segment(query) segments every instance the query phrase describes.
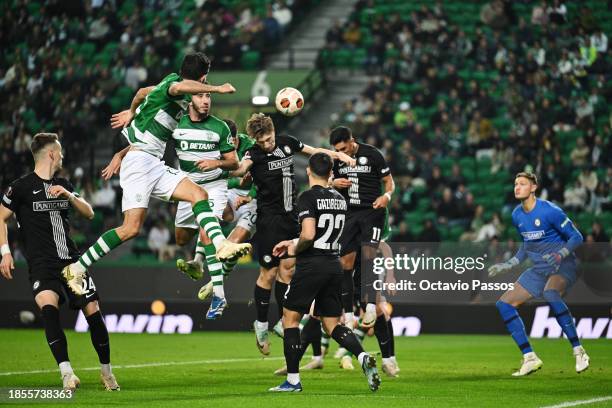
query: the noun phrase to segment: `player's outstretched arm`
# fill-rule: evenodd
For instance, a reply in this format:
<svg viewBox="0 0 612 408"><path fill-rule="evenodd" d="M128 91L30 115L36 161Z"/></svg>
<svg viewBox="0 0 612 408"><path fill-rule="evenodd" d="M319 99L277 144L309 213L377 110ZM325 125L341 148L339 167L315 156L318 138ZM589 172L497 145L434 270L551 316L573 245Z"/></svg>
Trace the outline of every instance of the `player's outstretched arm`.
<svg viewBox="0 0 612 408"><path fill-rule="evenodd" d="M107 166L103 169L101 173L104 180L108 180L114 175L118 174L121 166L121 162L129 150L131 146L128 146L113 155L113 157Z"/></svg>
<svg viewBox="0 0 612 408"><path fill-rule="evenodd" d="M352 182L347 178L334 178L332 181L332 186L336 189L344 189L349 188L352 184Z"/></svg>
<svg viewBox="0 0 612 408"><path fill-rule="evenodd" d="M215 85L206 84L193 80L183 80L178 82L174 82L168 89L168 93L173 96L190 94L211 93L233 93L237 91L229 82L219 86Z"/></svg>
<svg viewBox="0 0 612 408"><path fill-rule="evenodd" d="M551 206L551 210L547 214L550 218L551 223L555 229L559 232L565 241L565 243L556 251L543 255L543 260L554 267L558 267L564 259L568 256L579 246L583 243L584 239L581 233L576 228L573 223L559 207L555 206Z"/></svg>
<svg viewBox="0 0 612 408"><path fill-rule="evenodd" d="M395 184L392 176L389 174L382 178L385 190L385 193L377 198L373 204L373 208L377 209L380 208L386 208L391 200L393 193L395 189Z"/></svg>
<svg viewBox="0 0 612 408"><path fill-rule="evenodd" d="M111 118L111 127L114 129L127 127L130 123L134 116L138 107L144 101L146 97L155 87L153 85L148 87L140 88L136 93L132 101L129 109L112 115Z"/></svg>
<svg viewBox="0 0 612 408"><path fill-rule="evenodd" d="M511 258L508 261L492 265L488 270L489 277L493 277L507 272L524 261L527 257L523 242L519 248L516 254Z"/></svg>
<svg viewBox="0 0 612 408"><path fill-rule="evenodd" d="M301 230L300 235L295 245L295 253L296 255L304 251L312 246L316 233L316 221L314 217L309 217L303 219L301 223Z"/></svg>
<svg viewBox="0 0 612 408"><path fill-rule="evenodd" d="M5 279L12 279L12 275L11 271L14 270L14 261L8 243L8 234L7 221L12 215L14 213L3 205L0 205L0 250L2 257L0 264L0 272Z"/></svg>
<svg viewBox="0 0 612 408"><path fill-rule="evenodd" d="M70 203L77 211L80 214L86 218L91 220L94 216L94 212L90 204L84 199L69 191L64 187L60 185L53 185L48 190L49 194L53 197L62 197L67 198Z"/></svg>
<svg viewBox="0 0 612 408"><path fill-rule="evenodd" d="M237 155L235 151L232 151L227 153L223 153L220 160L203 159L196 162L196 166L202 171L210 171L219 168L223 170L234 170L238 169L239 164Z"/></svg>
<svg viewBox="0 0 612 408"><path fill-rule="evenodd" d="M231 172L230 172L229 176L232 177L242 177L249 171L253 164L253 161L247 158L243 158L239 165L237 169Z"/></svg>
<svg viewBox="0 0 612 408"><path fill-rule="evenodd" d="M332 159L341 161L352 167L356 165L356 162L354 158L352 158L344 153L330 150L323 148L315 148L311 146L304 144L303 149L300 151L304 154L310 156L317 153L324 153L329 155Z"/></svg>

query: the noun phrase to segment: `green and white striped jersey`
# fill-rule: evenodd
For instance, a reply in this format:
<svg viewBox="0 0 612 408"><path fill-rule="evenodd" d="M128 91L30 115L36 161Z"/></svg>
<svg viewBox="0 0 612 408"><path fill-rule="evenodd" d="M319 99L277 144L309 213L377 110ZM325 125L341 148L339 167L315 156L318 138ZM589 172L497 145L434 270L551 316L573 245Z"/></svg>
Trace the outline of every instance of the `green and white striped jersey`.
<svg viewBox="0 0 612 408"><path fill-rule="evenodd" d="M229 127L224 121L214 116L210 115L202 121L198 122L193 122L187 113L180 120L178 125L172 134L176 147L176 151L179 161L179 168L183 171L187 173L189 178L199 184L201 184L227 177L228 172L219 169L203 172L196 166L196 162L204 159L213 160L218 160L222 158L222 154L230 152L235 150Z"/></svg>
<svg viewBox="0 0 612 408"><path fill-rule="evenodd" d="M246 134L239 133L235 136L239 139L239 146L238 144L237 155L240 162L246 153L255 143L254 139L253 139ZM228 188L237 190L237 194L244 196L248 194L252 187L248 185L246 189L238 188L241 178L233 178L228 180Z"/></svg>
<svg viewBox="0 0 612 408"><path fill-rule="evenodd" d="M131 145L136 147L159 158L163 156L166 144L172 134L189 103L190 97L182 95L172 96L167 92L172 83L181 81L181 77L177 73L172 73L164 78L146 97L143 103L137 108L135 116L129 127L123 130L123 134Z"/></svg>

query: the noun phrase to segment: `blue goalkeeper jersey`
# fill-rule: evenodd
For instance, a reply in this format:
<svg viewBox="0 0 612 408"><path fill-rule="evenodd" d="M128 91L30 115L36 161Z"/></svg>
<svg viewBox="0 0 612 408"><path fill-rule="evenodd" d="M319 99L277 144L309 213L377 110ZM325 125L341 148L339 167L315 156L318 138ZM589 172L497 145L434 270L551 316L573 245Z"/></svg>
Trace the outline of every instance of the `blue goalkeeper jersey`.
<svg viewBox="0 0 612 408"><path fill-rule="evenodd" d="M522 238L523 243L515 256L522 262L527 258L532 261L536 270L547 271L553 268L541 258L546 254L557 252L565 248L570 252L565 261L575 261L575 256L573 252L583 241L582 235L575 227L573 223L567 216L562 209L553 203L546 200L536 199L535 207L530 212L526 212L520 204L512 211L512 221Z"/></svg>

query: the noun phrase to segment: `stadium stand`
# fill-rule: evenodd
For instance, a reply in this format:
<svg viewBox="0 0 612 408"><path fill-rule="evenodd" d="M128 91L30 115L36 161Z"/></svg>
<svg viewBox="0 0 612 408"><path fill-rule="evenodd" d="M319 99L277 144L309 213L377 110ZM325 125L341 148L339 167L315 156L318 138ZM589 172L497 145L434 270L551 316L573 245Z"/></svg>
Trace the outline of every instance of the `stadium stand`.
<svg viewBox="0 0 612 408"><path fill-rule="evenodd" d="M371 0L358 2L350 18L344 26L337 25L327 32L328 45L320 52L319 64L330 69L363 70L377 76L358 98L346 102L336 122L350 125L357 137L382 149L399 179L399 198L391 205L392 224L400 225L401 240L428 240L433 226L441 240L515 238L509 224L511 211L515 204L512 192L512 175L528 167L541 175L543 189L540 195L572 209L571 214L588 239L594 239L591 232L602 225L608 237L612 232L611 167L612 148L609 105L612 83L607 35L612 31L610 5L602 1L566 2L566 14L560 15L553 6L543 10L540 3L494 1L490 2L414 1L409 2Z"/></svg>
<svg viewBox="0 0 612 408"><path fill-rule="evenodd" d="M322 70L346 69L363 70L373 78L360 97L344 104L336 122L350 125L358 137L383 149L398 180L398 192L390 210L397 240L475 240L516 238L507 226L513 205L511 175L529 165L543 180L542 196L563 204L590 239L608 239L612 234L612 150L609 102L612 84L608 36L612 31L610 6L604 1L566 2L566 14L524 1L489 2L361 0L345 25L336 24L327 34L328 43L320 52L318 64ZM4 48L0 55L0 140L3 169L0 179L1 188L30 167L29 140L38 129L59 129L66 149L66 170L76 187L96 204L96 218L91 225L76 223L76 240L86 244L108 226L117 224L120 193L115 185L105 184L95 177L99 170L78 167L95 148L110 141L88 137L107 125L109 114L128 105L135 88L173 70L185 51L202 49L214 58L214 69L252 69L260 67L265 56L294 25L301 15L314 9L320 1L211 0L62 2L61 13L57 2L13 0L0 4ZM133 251L155 259L147 243L152 222L135 242ZM158 206L150 219L163 218L171 231L174 206Z"/></svg>
<svg viewBox="0 0 612 408"><path fill-rule="evenodd" d="M98 169L78 166L93 161L94 150L103 144L114 144L107 140L98 140L95 136L100 128L107 127L110 114L128 106L135 91L140 85L154 83L177 67L185 52L196 49L207 53L213 61L213 69L258 69L265 58L294 27L296 22L321 0L274 1L260 0L177 0L69 1L15 0L0 3L1 42L6 45L0 54L0 140L3 169L0 175L0 188L4 188L31 167L30 143L32 135L43 129L58 131L66 151L65 169L79 189L114 215L118 207L119 192L110 190L97 178ZM105 223L113 225L118 217L97 211L93 226L84 225L82 234L77 220L77 240L88 241L101 231ZM146 249L146 236L136 243ZM164 208L161 217L170 219L171 215Z"/></svg>
<svg viewBox="0 0 612 408"><path fill-rule="evenodd" d="M166 74L176 69L185 52L195 49L206 52L213 60L214 69L253 69L259 67L264 50L268 53L293 26L317 1L293 1L290 8L282 1L252 0L248 1L224 0L201 1L189 0L158 1L150 0L46 2L45 1L5 1L0 6L2 26L2 44L11 44L0 53L0 90L3 96L0 106L0 131L3 150L3 161L17 164L2 174L2 187L30 163L26 147L31 135L44 128L61 129L67 150L67 162L78 153L86 151L91 138L83 137L97 127L107 125L109 114L127 107L135 91L141 84L155 83Z"/></svg>

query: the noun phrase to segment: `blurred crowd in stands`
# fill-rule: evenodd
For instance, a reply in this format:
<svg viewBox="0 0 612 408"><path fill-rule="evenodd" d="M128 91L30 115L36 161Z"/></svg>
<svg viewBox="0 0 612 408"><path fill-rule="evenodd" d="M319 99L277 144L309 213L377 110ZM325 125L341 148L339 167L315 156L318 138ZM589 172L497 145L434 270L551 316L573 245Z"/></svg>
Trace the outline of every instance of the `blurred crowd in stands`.
<svg viewBox="0 0 612 408"><path fill-rule="evenodd" d="M596 1L566 3L562 1L418 2L389 2L412 8L405 12L376 13L380 0L359 0L346 24L336 23L327 33L326 51L348 50L363 57L358 66L374 78L358 98L347 102L335 116L335 122L350 125L356 137L383 150L399 186L390 210L396 240L437 241L450 238L476 242L509 236L508 214L515 207L511 175L524 170L534 171L541 179L540 196L555 201L573 214L591 214L577 224L589 239L608 241L612 230L612 172L612 136L609 104L612 94L612 60L608 43L612 2ZM317 3L305 0L246 1L214 0L145 0L37 1L17 0L0 4L0 41L7 45L0 54L0 184L2 188L32 168L29 147L32 135L42 129L59 132L66 152L66 174L102 216L94 227L76 221L76 239L87 243L105 228L119 223L121 194L116 180L109 184L98 179L99 169L91 164L99 150L113 144L98 129L108 127L109 114L128 105L134 90L175 70L184 52L196 49L208 53L213 58L213 69L239 67L243 53L273 47L296 20L295 16ZM146 251L173 244L174 206L155 203L141 240ZM499 200L490 197L490 187L501 184ZM327 145L327 135L322 132L322 144ZM410 214L424 217L409 219Z"/></svg>
<svg viewBox="0 0 612 408"><path fill-rule="evenodd" d="M608 24L611 6L602 2L604 16L584 3L570 16L564 2L531 2L493 1L481 4L479 17L456 6L451 16L445 8L449 2L436 2L412 12L409 18L385 9L376 11L382 2L361 0L345 25L337 24L327 32L327 51L366 49L363 68L374 77L368 87L356 98L347 102L334 118L337 124L349 124L357 138L382 149L399 184L397 198L391 206L392 224L397 226L395 240L440 240L440 230L459 225L465 227L460 239L480 241L507 236L509 215L516 204L512 191L513 175L524 170L534 171L541 178L539 196L556 202L572 214L588 212L596 217L582 217L587 223L578 223L581 230L596 240L608 241L612 220L607 216L604 230L597 217L612 212L612 136L609 104L612 96L612 61L607 36L602 24ZM405 217L417 209L422 198L429 200L431 206L420 209L433 215L413 226ZM490 185L504 183L503 200L477 203ZM514 11L516 6L531 7L530 18ZM327 144L326 130L321 133L321 144ZM465 35L470 26L473 35Z"/></svg>
<svg viewBox="0 0 612 408"><path fill-rule="evenodd" d="M29 166L27 144L33 134L42 129L61 132L65 147L68 166L75 161L75 156L89 151L105 141L95 139L99 129L107 126L112 110L125 108L137 87L155 83L169 73L176 71L183 54L195 49L207 53L213 61L213 69L234 69L240 66L240 56L246 51L268 49L278 44L293 20L293 12L302 13L311 6L308 0L245 1L201 0L91 0L42 1L16 0L0 4L0 43L7 45L0 54L0 143L2 147L2 163L15 163L0 176L2 188Z"/></svg>
<svg viewBox="0 0 612 408"><path fill-rule="evenodd" d="M34 134L42 130L58 132L65 150L65 171L97 208L117 223L120 193L118 186L100 182L94 160L102 154L109 155L108 147L116 145L116 141L109 141L108 122L112 112L127 108L135 90L140 86L155 83L171 72L175 72L184 53L194 50L203 51L212 59L214 69L237 69L241 67L241 56L250 51L272 51L291 27L294 17L306 13L317 2L309 0L166 0L14 0L0 3L0 42L5 45L0 53L0 159L3 165L0 174L0 187L3 191L7 184L33 168L29 145ZM171 214L161 214L169 219Z"/></svg>

